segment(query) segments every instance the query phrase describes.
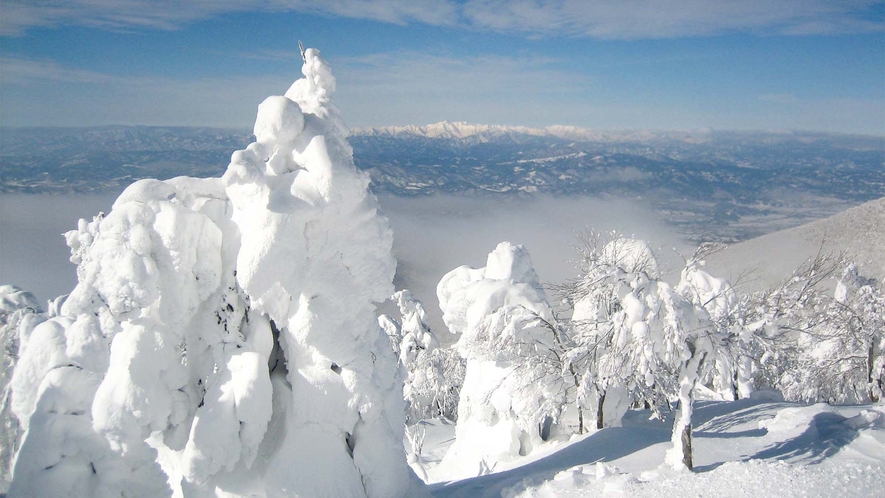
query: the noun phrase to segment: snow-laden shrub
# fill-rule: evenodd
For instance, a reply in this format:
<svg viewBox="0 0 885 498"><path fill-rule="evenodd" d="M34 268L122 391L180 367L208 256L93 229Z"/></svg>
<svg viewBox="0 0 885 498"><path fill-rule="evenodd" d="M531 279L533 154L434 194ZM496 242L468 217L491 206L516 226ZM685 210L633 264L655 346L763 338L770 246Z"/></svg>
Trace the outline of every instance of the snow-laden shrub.
<svg viewBox="0 0 885 498"><path fill-rule="evenodd" d="M405 370L404 397L407 403L406 422L413 423L422 419L437 417L442 414L446 386L445 373L434 352L439 348L439 343L427 325L423 304L412 296L408 290L401 290L393 295L402 316L401 337L398 353L399 358Z"/></svg>
<svg viewBox="0 0 885 498"><path fill-rule="evenodd" d="M440 417L450 420L456 420L458 398L464 375L464 361L454 348L441 348L437 339L426 323L426 315L423 304L408 289L396 292L391 298L400 310L400 322L386 314L378 317L379 324L390 339L391 347L401 364L406 404L406 422L409 426L421 420Z"/></svg>
<svg viewBox="0 0 885 498"><path fill-rule="evenodd" d="M269 495L394 497L407 495L414 478L406 464L403 446L403 399L392 352L375 319L373 303L391 295L395 262L391 254L392 234L368 188L369 178L355 169L345 127L330 99L336 81L316 50L306 50L302 77L282 96L270 97L259 106L254 132L257 141L234 154L223 178L139 181L124 190L107 216L84 222L67 236L80 281L57 316L37 325L23 343L13 378L13 409L27 431L17 458L11 495L48 496L63 492L70 496Z"/></svg>

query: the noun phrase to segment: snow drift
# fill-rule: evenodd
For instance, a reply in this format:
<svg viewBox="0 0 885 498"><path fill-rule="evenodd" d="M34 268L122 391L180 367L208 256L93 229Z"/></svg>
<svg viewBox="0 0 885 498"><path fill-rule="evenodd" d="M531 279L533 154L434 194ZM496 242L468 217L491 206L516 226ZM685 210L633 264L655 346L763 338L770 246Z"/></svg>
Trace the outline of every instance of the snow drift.
<svg viewBox="0 0 885 498"><path fill-rule="evenodd" d="M234 154L223 178L137 181L122 193L110 211L66 234L80 281L55 317L19 330L20 360L12 378L13 410L25 430L10 490L11 496L169 496L219 496L405 496L414 481L402 447L404 402L395 359L374 315L374 303L393 294L392 232L368 188L369 178L355 169L345 127L331 99L336 81L317 50L306 50L302 77L282 96L271 96L259 106L254 129L255 142Z"/></svg>

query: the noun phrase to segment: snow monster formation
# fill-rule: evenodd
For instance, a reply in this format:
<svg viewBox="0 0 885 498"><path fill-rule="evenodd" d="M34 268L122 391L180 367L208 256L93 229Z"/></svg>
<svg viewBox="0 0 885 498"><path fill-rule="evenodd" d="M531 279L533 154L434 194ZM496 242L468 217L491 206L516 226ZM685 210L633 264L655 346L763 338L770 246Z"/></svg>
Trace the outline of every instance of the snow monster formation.
<svg viewBox="0 0 885 498"><path fill-rule="evenodd" d="M526 455L543 442L544 425L562 404L557 398L556 387L542 381L531 381L539 378L531 361L538 348L552 348L550 332L542 322L553 323L553 313L540 284L529 254L523 246L502 242L488 255L486 267L478 269L461 266L443 276L436 289L444 322L451 331L461 335L456 347L466 362L466 373L460 393L455 441L440 464L453 476L467 477L488 473L495 462L511 460Z"/></svg>
<svg viewBox="0 0 885 498"><path fill-rule="evenodd" d="M25 430L9 496L347 496L392 497L423 494L406 462L403 446L403 395L394 355L374 316L374 303L393 294L392 232L368 188L369 178L355 169L346 128L330 98L336 81L317 50L306 50L302 77L282 96L269 97L259 107L254 129L255 142L234 154L223 178L137 181L122 193L110 212L66 234L80 280L58 315L20 333L20 359L12 378L13 410Z"/></svg>

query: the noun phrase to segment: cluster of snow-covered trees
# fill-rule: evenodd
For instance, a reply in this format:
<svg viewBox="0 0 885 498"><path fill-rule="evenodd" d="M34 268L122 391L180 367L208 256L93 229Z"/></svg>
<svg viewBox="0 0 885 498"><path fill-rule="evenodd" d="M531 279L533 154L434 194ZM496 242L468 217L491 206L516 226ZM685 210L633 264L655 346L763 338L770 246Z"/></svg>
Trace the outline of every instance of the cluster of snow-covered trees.
<svg viewBox="0 0 885 498"><path fill-rule="evenodd" d="M406 414L406 424L412 424L423 419L437 418L441 417L450 420L457 420L458 398L464 378L464 360L453 348L441 348L438 340L428 326L423 304L413 296L409 290L399 290L391 297L399 309L401 317L399 321L387 315L379 315L379 323L390 339L392 347L403 368L404 386L404 397L407 403Z"/></svg>
<svg viewBox="0 0 885 498"><path fill-rule="evenodd" d="M619 424L629 408L645 408L662 418L673 411L673 445L666 462L676 468L691 468L691 406L698 392L728 400L750 397L757 388L775 388L791 399L860 402L882 400L885 387L885 303L881 283L860 276L856 267L837 257L818 256L782 284L764 293L744 294L702 269L709 245L688 258L676 286L665 282L649 244L614 234L585 236L576 280L552 287L552 303L524 247L503 241L488 256L485 268L458 267L444 276L436 288L444 322L459 339L453 347L442 347L427 325L424 307L408 290L393 290L392 232L368 188L368 177L355 169L345 127L330 99L336 81L316 50L306 50L302 77L282 96L269 97L258 107L253 143L234 154L223 178L138 181L121 194L108 214L82 221L66 237L80 280L73 292L41 309L32 296L14 287L0 286L0 338L5 348L0 382L3 423L0 429L0 472L13 472L12 496L165 496L268 495L396 497L424 493L409 466L421 474L420 459L403 451L404 424L440 416L456 422L456 440L441 463L452 477L493 471L496 462L529 454L545 441ZM400 316L375 316L376 303L391 297Z"/></svg>
<svg viewBox="0 0 885 498"><path fill-rule="evenodd" d="M437 291L447 327L461 337L455 347L467 365L458 411L457 439L443 462L455 475L487 472L489 463L526 454L539 442L558 435L618 425L629 408L647 408L660 418L673 411L673 446L666 463L676 468L691 468L691 411L697 392L727 400L751 397L756 389L776 389L796 401L871 402L881 400L885 378L885 300L880 283L857 275L857 267L840 257L821 255L796 271L791 279L763 293L741 294L728 282L703 271L704 257L718 248L706 244L687 260L676 286L664 282L653 252L646 242L615 235L589 234L582 239L580 276L569 283L552 286L559 306L551 306L523 247L503 242L489 256L485 269L457 268L442 278Z"/></svg>

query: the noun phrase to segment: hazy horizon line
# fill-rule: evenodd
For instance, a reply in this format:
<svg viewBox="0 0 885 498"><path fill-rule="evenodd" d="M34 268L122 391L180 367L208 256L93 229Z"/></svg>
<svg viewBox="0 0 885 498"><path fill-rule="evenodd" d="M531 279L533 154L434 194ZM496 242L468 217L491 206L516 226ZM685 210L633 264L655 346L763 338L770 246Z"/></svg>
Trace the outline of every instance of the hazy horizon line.
<svg viewBox="0 0 885 498"><path fill-rule="evenodd" d="M656 133L761 133L780 135L803 134L881 138L885 139L885 132L866 132L838 131L802 128L722 128L710 127L688 128L594 128L575 125L561 124L549 125L544 127L515 124L483 123L457 120L453 121L444 120L438 122L422 124L403 124L349 127L350 133L372 130L380 130L411 127L424 128L436 125L453 124L481 127L519 128L535 131L547 131L553 128L567 128L580 131L597 132L635 133L639 132ZM250 132L252 125L236 126L158 124L102 124L95 125L0 125L0 129L13 130L44 129L73 130L87 130L119 128L156 128L179 129L202 129Z"/></svg>

